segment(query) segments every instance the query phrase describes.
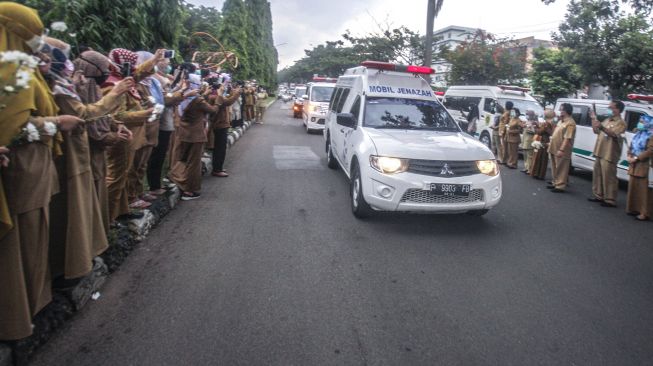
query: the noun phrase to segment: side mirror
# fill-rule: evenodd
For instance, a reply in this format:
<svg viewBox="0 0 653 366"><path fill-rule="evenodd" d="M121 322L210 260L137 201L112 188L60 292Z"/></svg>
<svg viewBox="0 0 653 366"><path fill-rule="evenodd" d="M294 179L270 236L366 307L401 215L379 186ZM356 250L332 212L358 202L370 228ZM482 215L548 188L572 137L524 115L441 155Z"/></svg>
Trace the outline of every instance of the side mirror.
<svg viewBox="0 0 653 366"><path fill-rule="evenodd" d="M357 123L357 122L353 114L349 113L338 113L336 123L341 126L351 128L355 128Z"/></svg>
<svg viewBox="0 0 653 366"><path fill-rule="evenodd" d="M302 95L302 97L300 98L304 99L308 99L308 95Z"/></svg>

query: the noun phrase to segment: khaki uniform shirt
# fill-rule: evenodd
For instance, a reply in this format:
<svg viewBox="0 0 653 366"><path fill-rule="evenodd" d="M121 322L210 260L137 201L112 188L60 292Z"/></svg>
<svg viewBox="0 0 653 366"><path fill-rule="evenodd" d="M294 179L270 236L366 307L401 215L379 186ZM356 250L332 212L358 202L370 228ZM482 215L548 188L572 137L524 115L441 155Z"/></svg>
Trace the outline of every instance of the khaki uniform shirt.
<svg viewBox="0 0 653 366"><path fill-rule="evenodd" d="M257 103L257 107L266 107L267 105L266 100L267 102L268 94L266 93L257 93L256 95Z"/></svg>
<svg viewBox="0 0 653 366"><path fill-rule="evenodd" d="M504 136L506 132L506 128L509 123L511 118L509 113L511 112L508 111L504 112L500 119L499 124L498 131L499 129L499 136Z"/></svg>
<svg viewBox="0 0 653 366"><path fill-rule="evenodd" d="M520 117L516 117L511 119L507 127L507 142L512 143L520 143L521 141L521 131L522 129L521 124L521 120L518 118Z"/></svg>
<svg viewBox="0 0 653 366"><path fill-rule="evenodd" d="M184 142L193 143L206 142L207 138L205 130L208 114L217 112L218 108L219 107L210 105L203 97L197 97L187 106L181 119L178 127L176 131L176 137L179 141Z"/></svg>
<svg viewBox="0 0 653 366"><path fill-rule="evenodd" d="M597 137L593 155L611 163L617 163L621 155L621 150L623 142L621 138L614 138L609 136L603 131L599 131ZM604 129L612 131L615 135L620 135L624 133L627 127L626 124L620 116L614 116L602 122L602 125Z"/></svg>
<svg viewBox="0 0 653 366"><path fill-rule="evenodd" d="M555 155L561 148L565 139L570 139L570 147L564 152L565 158L571 158L572 149L576 133L576 123L572 117L567 117L559 122L554 131L551 139L548 152L551 154Z"/></svg>

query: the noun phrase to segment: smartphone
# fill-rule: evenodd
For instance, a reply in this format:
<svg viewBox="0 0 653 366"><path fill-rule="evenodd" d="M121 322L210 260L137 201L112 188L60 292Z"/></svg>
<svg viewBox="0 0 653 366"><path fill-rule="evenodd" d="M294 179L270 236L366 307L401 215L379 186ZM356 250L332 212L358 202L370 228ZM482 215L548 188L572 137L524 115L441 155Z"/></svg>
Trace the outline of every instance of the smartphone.
<svg viewBox="0 0 653 366"><path fill-rule="evenodd" d="M129 62L123 62L121 68L121 74L122 74L124 78L131 77L131 63Z"/></svg>
<svg viewBox="0 0 653 366"><path fill-rule="evenodd" d="M596 110L597 112L596 108L596 104L594 102L592 105L594 114L596 115Z"/></svg>
<svg viewBox="0 0 653 366"><path fill-rule="evenodd" d="M175 51L173 50L166 50L164 53L164 58L170 59L175 58Z"/></svg>

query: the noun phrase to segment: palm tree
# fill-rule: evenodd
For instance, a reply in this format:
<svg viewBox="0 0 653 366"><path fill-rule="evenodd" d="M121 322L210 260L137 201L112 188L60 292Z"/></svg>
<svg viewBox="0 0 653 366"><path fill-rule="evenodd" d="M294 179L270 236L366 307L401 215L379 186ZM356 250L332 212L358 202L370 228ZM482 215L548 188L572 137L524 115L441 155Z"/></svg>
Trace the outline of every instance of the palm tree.
<svg viewBox="0 0 653 366"><path fill-rule="evenodd" d="M425 41L425 52L424 65L430 67L432 63L433 45L433 33L434 21L440 12L443 5L444 0L428 0L427 19L427 27Z"/></svg>

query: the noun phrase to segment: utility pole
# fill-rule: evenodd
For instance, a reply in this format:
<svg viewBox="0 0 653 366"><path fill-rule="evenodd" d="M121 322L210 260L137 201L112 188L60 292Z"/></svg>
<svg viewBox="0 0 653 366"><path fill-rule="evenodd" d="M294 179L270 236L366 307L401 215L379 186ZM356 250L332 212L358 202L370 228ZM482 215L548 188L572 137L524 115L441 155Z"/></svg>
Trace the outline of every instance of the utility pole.
<svg viewBox="0 0 653 366"><path fill-rule="evenodd" d="M427 0L428 4L427 13L427 26L425 39L424 52L424 66L431 67L432 65L433 43L433 32L434 22L436 10L436 0ZM428 82L431 83L431 74L428 77Z"/></svg>

